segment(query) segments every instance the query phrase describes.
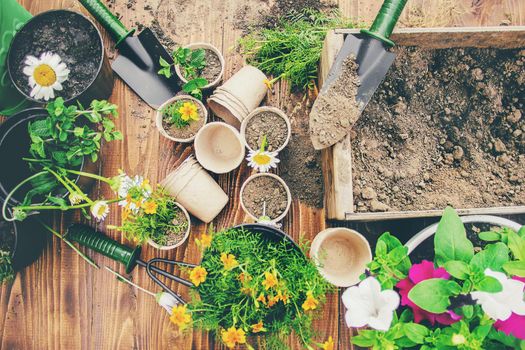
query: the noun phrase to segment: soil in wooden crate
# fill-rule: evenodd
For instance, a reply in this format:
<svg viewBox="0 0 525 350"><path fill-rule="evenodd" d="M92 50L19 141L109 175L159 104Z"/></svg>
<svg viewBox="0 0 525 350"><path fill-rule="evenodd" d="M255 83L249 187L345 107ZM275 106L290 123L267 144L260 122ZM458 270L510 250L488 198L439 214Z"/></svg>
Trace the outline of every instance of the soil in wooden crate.
<svg viewBox="0 0 525 350"><path fill-rule="evenodd" d="M459 208L525 205L525 118L524 114L525 94L525 50L464 49L427 50L403 47L396 49L398 56L390 72L352 131L354 191L358 212L379 211L437 209L449 205Z"/></svg>
<svg viewBox="0 0 525 350"><path fill-rule="evenodd" d="M264 138L266 135L267 145L267 150L272 152L276 150L284 144L288 135L288 128L285 120L279 115L273 112L268 111L264 111L251 118L246 127L246 141L252 150L256 150L260 148Z"/></svg>
<svg viewBox="0 0 525 350"><path fill-rule="evenodd" d="M261 176L255 178L246 184L243 193L243 201L248 212L258 218L263 216L263 209L265 209L265 215L272 219L278 218L286 209L288 201L287 193L285 188L277 179L267 176Z"/></svg>

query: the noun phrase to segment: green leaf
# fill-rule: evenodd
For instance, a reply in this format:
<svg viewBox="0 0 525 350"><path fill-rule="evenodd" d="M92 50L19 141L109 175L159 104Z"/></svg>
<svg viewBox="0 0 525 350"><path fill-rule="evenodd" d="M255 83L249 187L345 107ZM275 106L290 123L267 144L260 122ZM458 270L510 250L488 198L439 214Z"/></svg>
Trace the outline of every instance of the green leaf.
<svg viewBox="0 0 525 350"><path fill-rule="evenodd" d="M454 277L461 280L464 280L468 278L470 271L469 265L466 263L462 261L447 261L444 265L444 267L448 273Z"/></svg>
<svg viewBox="0 0 525 350"><path fill-rule="evenodd" d="M490 276L485 276L480 282L475 285L475 288L480 291L491 293L496 293L501 292L503 288L502 287L501 283L495 278Z"/></svg>
<svg viewBox="0 0 525 350"><path fill-rule="evenodd" d="M509 232L508 235L508 247L511 251L515 259L518 260L525 261L525 238L518 235L517 233L513 232Z"/></svg>
<svg viewBox="0 0 525 350"><path fill-rule="evenodd" d="M478 236L481 240L488 241L498 241L501 239L501 235L497 232L491 231L486 231L484 232L480 232L478 235Z"/></svg>
<svg viewBox="0 0 525 350"><path fill-rule="evenodd" d="M489 268L495 271L501 271L502 267L509 259L509 250L504 243L498 242L499 243L490 244L486 246L483 250L475 255L470 262L470 266L478 268L480 271L484 271L485 269Z"/></svg>
<svg viewBox="0 0 525 350"><path fill-rule="evenodd" d="M516 276L521 277L525 277L525 261L508 261L510 262L506 262L503 266L503 268L507 274Z"/></svg>
<svg viewBox="0 0 525 350"><path fill-rule="evenodd" d="M457 293L458 289L460 286L455 282L439 278L435 278L431 279L425 280L415 285L410 291L407 297L418 306L426 311L439 314L447 311L447 309L450 305L449 298Z"/></svg>
<svg viewBox="0 0 525 350"><path fill-rule="evenodd" d="M375 255L383 257L387 255L387 246L385 242L383 241L378 241L376 245L375 251Z"/></svg>
<svg viewBox="0 0 525 350"><path fill-rule="evenodd" d="M41 137L42 138L46 138L50 136L51 134L49 130L48 123L49 122L45 119L43 120L37 120L29 124L29 130L30 134Z"/></svg>
<svg viewBox="0 0 525 350"><path fill-rule="evenodd" d="M522 237L524 237L525 235L525 225L523 226L519 229L518 234Z"/></svg>
<svg viewBox="0 0 525 350"><path fill-rule="evenodd" d="M435 249L435 261L438 266L442 266L448 261L456 260L463 261L468 263L472 258L474 254L473 245L467 238L464 226L455 210L451 207L447 207L438 225L434 239Z"/></svg>
<svg viewBox="0 0 525 350"><path fill-rule="evenodd" d="M474 314L474 309L473 305L465 305L461 307L461 310L464 316L468 319L472 318Z"/></svg>
<svg viewBox="0 0 525 350"><path fill-rule="evenodd" d="M360 330L357 336L353 336L351 339L352 344L362 347L370 347L374 345L375 341L375 339L377 339L376 331L368 330Z"/></svg>
<svg viewBox="0 0 525 350"><path fill-rule="evenodd" d="M160 57L159 62L162 67L170 67L170 65L164 58Z"/></svg>
<svg viewBox="0 0 525 350"><path fill-rule="evenodd" d="M405 323L407 324L403 324L404 331L406 336L412 341L417 344L422 344L425 342L425 338L429 335L429 329L426 327L422 325L415 323Z"/></svg>

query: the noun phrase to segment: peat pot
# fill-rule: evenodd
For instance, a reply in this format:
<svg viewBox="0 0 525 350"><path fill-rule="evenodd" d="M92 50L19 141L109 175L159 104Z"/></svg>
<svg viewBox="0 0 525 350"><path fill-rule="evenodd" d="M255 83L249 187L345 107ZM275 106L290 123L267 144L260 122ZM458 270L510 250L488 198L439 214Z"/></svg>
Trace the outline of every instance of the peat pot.
<svg viewBox="0 0 525 350"><path fill-rule="evenodd" d="M28 82L28 78L23 72L26 56L31 55L39 58L44 52L50 52L59 55L70 71L68 79L62 83L63 91L55 91L55 97L63 97L66 102L72 103L78 100L85 106L89 105L93 99L108 99L112 92L114 81L113 74L106 55L102 37L96 26L86 17L79 13L67 10L53 10L39 14L27 22L16 34L11 43L7 59L7 66L10 78L17 90L29 100L38 103L43 103L47 102L30 97L31 88Z"/></svg>
<svg viewBox="0 0 525 350"><path fill-rule="evenodd" d="M208 111L202 102L188 95L178 95L168 100L157 110L156 117L156 126L161 135L170 140L175 142L186 143L192 142L195 138L197 133L206 123L208 119ZM198 106L200 121L192 121L189 126L179 130L175 129L174 130L182 134L183 133L187 136L177 136L166 130L167 125L164 124L164 115L163 110L173 104L175 104L180 101L189 101L194 103Z"/></svg>
<svg viewBox="0 0 525 350"><path fill-rule="evenodd" d="M225 63L224 58L221 52L214 46L208 43L202 42L195 42L184 47L192 50L203 49L212 53L217 57L218 63L220 66L220 70L213 80L208 79L208 84L201 89L203 90L207 90L212 88L218 85L222 79L224 74L225 67ZM178 64L175 67L175 71L180 80L184 83L187 83L188 81L183 75ZM203 71L206 72L206 67ZM206 63L209 64L209 62Z"/></svg>
<svg viewBox="0 0 525 350"><path fill-rule="evenodd" d="M228 196L217 183L202 167L191 155L177 168L167 175L161 184L170 195L190 213L199 219L206 223L211 222L221 211L226 205L228 201Z"/></svg>
<svg viewBox="0 0 525 350"><path fill-rule="evenodd" d="M176 248L183 244L187 239L189 236L190 231L191 227L191 222L190 217L187 211L183 206L178 203L175 202L176 206L181 210L186 219L187 223L187 228L182 238L176 243L172 245L166 246L161 245L155 242L151 239L148 239L147 243L151 246L157 249L162 250L171 250Z"/></svg>

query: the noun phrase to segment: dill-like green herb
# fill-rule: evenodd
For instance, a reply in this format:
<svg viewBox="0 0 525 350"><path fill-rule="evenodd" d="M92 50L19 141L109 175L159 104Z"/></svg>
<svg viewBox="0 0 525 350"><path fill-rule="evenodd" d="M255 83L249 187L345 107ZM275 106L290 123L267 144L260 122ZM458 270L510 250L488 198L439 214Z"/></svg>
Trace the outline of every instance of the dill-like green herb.
<svg viewBox="0 0 525 350"><path fill-rule="evenodd" d="M9 251L0 250L0 284L7 282L5 283L12 281L14 278L15 274L12 263L11 254Z"/></svg>

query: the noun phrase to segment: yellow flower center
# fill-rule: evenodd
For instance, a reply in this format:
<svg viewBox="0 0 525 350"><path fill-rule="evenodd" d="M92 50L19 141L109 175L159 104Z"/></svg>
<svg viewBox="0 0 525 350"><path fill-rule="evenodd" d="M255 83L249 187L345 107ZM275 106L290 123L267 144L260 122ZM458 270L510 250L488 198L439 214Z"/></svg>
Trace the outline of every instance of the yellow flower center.
<svg viewBox="0 0 525 350"><path fill-rule="evenodd" d="M261 165L266 165L270 164L271 160L271 157L266 154L258 153L253 158L253 160L256 164Z"/></svg>
<svg viewBox="0 0 525 350"><path fill-rule="evenodd" d="M96 213L97 213L97 216L101 216L105 214L106 208L107 208L106 205L103 204L98 206L98 209Z"/></svg>
<svg viewBox="0 0 525 350"><path fill-rule="evenodd" d="M48 87L54 84L57 80L56 74L54 70L49 65L45 64L40 64L42 65L37 66L34 71L33 76L37 84L41 86Z"/></svg>

